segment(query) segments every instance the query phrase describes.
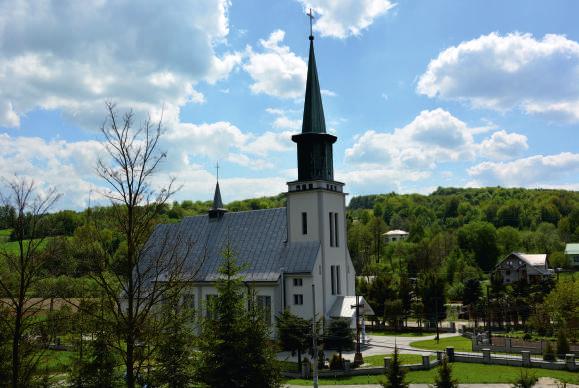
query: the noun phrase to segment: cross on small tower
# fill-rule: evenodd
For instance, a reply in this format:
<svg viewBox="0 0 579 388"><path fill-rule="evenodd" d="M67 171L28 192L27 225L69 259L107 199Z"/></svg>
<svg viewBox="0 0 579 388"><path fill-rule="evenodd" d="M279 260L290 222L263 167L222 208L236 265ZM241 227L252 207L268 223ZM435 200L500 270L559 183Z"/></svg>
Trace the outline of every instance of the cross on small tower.
<svg viewBox="0 0 579 388"><path fill-rule="evenodd" d="M313 33L312 24L314 18L312 9L310 8L308 13L307 14L310 20L310 37L313 37Z"/></svg>

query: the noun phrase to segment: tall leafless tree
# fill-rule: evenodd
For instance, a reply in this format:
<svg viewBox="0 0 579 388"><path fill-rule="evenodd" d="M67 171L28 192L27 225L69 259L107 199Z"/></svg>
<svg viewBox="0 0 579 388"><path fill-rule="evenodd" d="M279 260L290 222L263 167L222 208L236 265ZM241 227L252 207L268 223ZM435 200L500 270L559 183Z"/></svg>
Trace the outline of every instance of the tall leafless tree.
<svg viewBox="0 0 579 388"><path fill-rule="evenodd" d="M166 154L159 151L159 142L162 132L161 121L154 123L148 118L138 129L134 129L134 115L130 111L120 117L113 103L107 103L107 119L101 128L105 141L107 158L98 160L97 173L108 183L109 189L104 194L112 202L112 223L123 236L127 246L114 255L104 259L112 265L103 264L92 274L101 290L107 312L101 318L120 335L113 346L125 363L127 386L132 388L147 361L155 351L153 337L161 331L168 323L163 315L158 313L157 306L165 301L177 299L197 271L193 268L185 266L187 257L194 242L191 237L172 233L166 228L155 226L161 210L175 192L174 179L170 179L166 186L159 189L154 188L153 179Z"/></svg>
<svg viewBox="0 0 579 388"><path fill-rule="evenodd" d="M14 238L18 247L14 252L5 247L0 250L0 263L5 265L4 271L0 271L0 322L0 329L10 333L11 349L11 386L15 388L28 386L42 355L42 349L37 347L35 339L35 328L43 323L38 318L40 307L45 300L41 295L35 295L35 288L42 279L45 266L44 236L39 235L44 217L59 197L55 190L51 189L40 195L33 181L22 178L15 178L6 182L6 190L0 193L0 198L5 205L15 209L12 225Z"/></svg>

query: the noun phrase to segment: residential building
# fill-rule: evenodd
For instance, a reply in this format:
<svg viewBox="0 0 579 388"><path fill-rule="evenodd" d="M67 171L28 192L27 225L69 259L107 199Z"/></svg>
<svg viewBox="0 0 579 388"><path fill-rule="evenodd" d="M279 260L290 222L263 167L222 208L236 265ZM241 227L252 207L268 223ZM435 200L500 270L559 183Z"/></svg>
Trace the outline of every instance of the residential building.
<svg viewBox="0 0 579 388"><path fill-rule="evenodd" d="M501 276L504 285L505 284L515 283L519 281L524 280L529 283L537 283L541 281L545 278L553 275L554 271L548 267L547 254L530 254L517 252L513 252L497 264L494 271Z"/></svg>

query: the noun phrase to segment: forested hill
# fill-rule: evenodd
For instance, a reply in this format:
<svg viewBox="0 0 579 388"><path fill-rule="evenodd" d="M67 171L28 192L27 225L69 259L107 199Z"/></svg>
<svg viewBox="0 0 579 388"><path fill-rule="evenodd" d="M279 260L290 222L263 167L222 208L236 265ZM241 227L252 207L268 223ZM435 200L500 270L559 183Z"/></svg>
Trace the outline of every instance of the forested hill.
<svg viewBox="0 0 579 388"><path fill-rule="evenodd" d="M532 253L549 253L551 265L564 267L566 263L563 256L564 244L568 242L579 242L579 192L536 189L509 189L497 187L493 188L439 188L430 195L408 194L401 195L393 193L353 197L349 205L349 248L358 271L366 272L381 263L392 263L392 259L398 257L403 258L411 271L421 271L433 269L448 263L450 256L466 256L474 268L488 272L499 258L513 251ZM386 246L380 237L386 230L403 229L410 233L408 242Z"/></svg>

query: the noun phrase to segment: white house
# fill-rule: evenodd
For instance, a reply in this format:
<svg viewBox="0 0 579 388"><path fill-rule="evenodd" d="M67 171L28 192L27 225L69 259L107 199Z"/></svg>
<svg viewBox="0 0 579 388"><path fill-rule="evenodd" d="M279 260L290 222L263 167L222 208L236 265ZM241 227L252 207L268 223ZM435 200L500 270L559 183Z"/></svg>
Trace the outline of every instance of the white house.
<svg viewBox="0 0 579 388"><path fill-rule="evenodd" d="M529 283L536 283L553 274L553 270L549 269L547 257L547 254L532 254L513 252L497 264L494 271L501 276L504 284L509 284L524 280Z"/></svg>
<svg viewBox="0 0 579 388"><path fill-rule="evenodd" d="M308 319L312 317L314 306L318 317L332 318L338 316L351 319L356 312L351 303L355 295L355 272L347 246L346 225L346 211L344 183L334 180L333 161L333 143L337 140L336 136L327 133L314 54L313 37L310 36L309 60L303 117L302 131L291 138L297 144L298 180L288 182L287 207L281 208L231 213L223 208L219 183L215 187L213 207L206 215L185 218L180 223L158 226L149 241L152 246L164 240L166 236L179 236L180 243L192 241L186 252L188 270L196 272L187 299L197 311L207 314L206 303L217 293L215 285L224 248L229 244L243 269L241 273L247 286L255 290L258 303L266 309L266 320L275 325L275 315L287 308L294 314ZM367 306L365 313L370 315L372 309Z"/></svg>
<svg viewBox="0 0 579 388"><path fill-rule="evenodd" d="M566 245L565 252L565 256L566 256L570 265L575 268L579 268L579 243L569 243L567 244Z"/></svg>
<svg viewBox="0 0 579 388"><path fill-rule="evenodd" d="M392 230L387 232L383 234L385 242L393 242L405 240L409 237L409 233L403 230L397 230L399 229L395 230Z"/></svg>

